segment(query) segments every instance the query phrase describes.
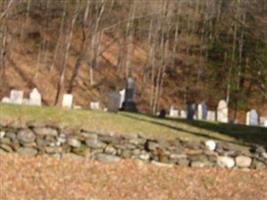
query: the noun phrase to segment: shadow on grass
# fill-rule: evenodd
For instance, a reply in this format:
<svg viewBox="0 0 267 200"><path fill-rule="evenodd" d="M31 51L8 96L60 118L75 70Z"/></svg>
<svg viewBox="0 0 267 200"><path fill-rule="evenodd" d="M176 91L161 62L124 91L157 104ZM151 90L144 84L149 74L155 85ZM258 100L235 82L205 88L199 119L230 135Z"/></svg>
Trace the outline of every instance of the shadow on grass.
<svg viewBox="0 0 267 200"><path fill-rule="evenodd" d="M184 132L193 136L205 137L203 138L218 140L244 146L259 145L267 146L267 129L262 127L249 127L244 125L230 124L219 123L215 123L204 121L190 121L185 119L177 118L169 118L161 119L155 116L140 113L134 114L126 113L122 112L121 114L126 117L140 121L141 120L153 124L161 126L178 131ZM189 125L193 127L202 129L202 131L196 132L168 124L165 122L169 122L167 121L181 123ZM210 133L205 133L205 130L215 132L221 135L222 137L218 137ZM231 141L223 139L223 135L224 136L229 136L235 139ZM138 117L138 115L143 116L150 119L146 119L142 117Z"/></svg>

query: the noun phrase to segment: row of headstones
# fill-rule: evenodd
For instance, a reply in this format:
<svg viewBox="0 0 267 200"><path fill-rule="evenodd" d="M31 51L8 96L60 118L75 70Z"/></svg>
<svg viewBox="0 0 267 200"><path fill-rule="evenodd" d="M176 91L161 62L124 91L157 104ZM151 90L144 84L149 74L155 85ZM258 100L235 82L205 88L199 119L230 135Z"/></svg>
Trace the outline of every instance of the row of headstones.
<svg viewBox="0 0 267 200"><path fill-rule="evenodd" d="M24 92L19 90L11 90L10 92L10 96L8 97L3 97L1 101L3 103L17 104L21 104L32 105L41 106L42 102L41 94L39 92L35 87L30 93L29 98L30 99L24 98Z"/></svg>
<svg viewBox="0 0 267 200"><path fill-rule="evenodd" d="M122 107L125 97L125 89L124 89L119 92L112 92L108 94L108 101L107 108L105 108L103 109L112 112L116 112ZM73 107L73 95L71 94L64 94L63 97L62 103L62 107L66 108L70 108L69 109ZM99 110L101 109L100 102L98 101L94 101L90 102L90 109L95 110ZM81 107L74 106L74 108L79 108Z"/></svg>
<svg viewBox="0 0 267 200"><path fill-rule="evenodd" d="M191 104L187 106L187 110L182 110L180 111L176 109L172 106L170 109L169 113L170 117L177 117L186 118L190 120L199 119L197 120L219 121L217 122L227 123L229 122L228 113L228 106L226 101L224 100L220 100L217 107L217 113L215 111L208 110L205 102L202 102L196 106L195 104ZM250 126L254 126L261 125L265 127L267 127L267 117L260 117L255 109L253 109L246 113L246 125ZM217 114L217 118L216 119L216 114Z"/></svg>
<svg viewBox="0 0 267 200"><path fill-rule="evenodd" d="M39 91L35 88L30 92L29 98L24 98L24 92L20 90L16 90L14 89L10 91L10 93L9 97L3 97L1 101L2 103L19 104L42 106L42 97ZM110 110L118 109L122 107L122 103L124 102L125 94L125 90L121 90L119 94L115 96L115 100L114 98L114 94L111 93L109 96L109 106ZM62 107L67 108L72 108L73 106L73 95L71 94L64 94L63 97L62 103ZM94 110L99 110L100 108L100 102L96 101L92 101L90 104L90 108ZM114 101L115 103L117 105L114 105Z"/></svg>

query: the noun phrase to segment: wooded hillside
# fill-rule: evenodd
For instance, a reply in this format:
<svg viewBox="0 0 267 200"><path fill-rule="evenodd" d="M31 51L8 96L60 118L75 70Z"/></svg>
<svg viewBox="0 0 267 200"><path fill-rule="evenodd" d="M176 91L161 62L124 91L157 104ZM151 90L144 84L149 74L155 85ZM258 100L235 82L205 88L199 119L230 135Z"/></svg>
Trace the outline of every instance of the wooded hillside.
<svg viewBox="0 0 267 200"><path fill-rule="evenodd" d="M267 100L267 0L261 0L115 0L1 0L0 5L0 97L8 95L10 88L19 88L27 92L36 86L41 92L45 104L50 105L58 104L62 98L62 94L68 92L73 93L75 104L86 106L91 100L97 99L105 102L107 91L124 88L124 79L131 73L136 81L137 91L136 98L141 111L155 112L163 107L167 108L172 105L182 108L188 100L198 102L205 100L212 109L216 106L219 99L227 99L235 117L238 111L244 111L253 106L263 113Z"/></svg>

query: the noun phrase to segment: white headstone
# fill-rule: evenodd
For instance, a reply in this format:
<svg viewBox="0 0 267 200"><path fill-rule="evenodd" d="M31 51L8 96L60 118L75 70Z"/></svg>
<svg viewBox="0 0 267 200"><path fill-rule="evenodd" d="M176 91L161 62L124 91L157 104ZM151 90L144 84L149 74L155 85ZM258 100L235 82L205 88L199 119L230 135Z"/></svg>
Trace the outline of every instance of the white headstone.
<svg viewBox="0 0 267 200"><path fill-rule="evenodd" d="M251 126L257 126L258 124L258 115L256 110L254 109L250 110L248 113L247 111L246 118L246 125Z"/></svg>
<svg viewBox="0 0 267 200"><path fill-rule="evenodd" d="M3 97L1 101L3 103L10 103L10 98L6 97Z"/></svg>
<svg viewBox="0 0 267 200"><path fill-rule="evenodd" d="M41 95L37 89L35 88L31 91L30 95L29 104L32 105L41 106Z"/></svg>
<svg viewBox="0 0 267 200"><path fill-rule="evenodd" d="M73 97L72 94L64 94L62 103L62 107L67 108L71 108L72 106Z"/></svg>
<svg viewBox="0 0 267 200"><path fill-rule="evenodd" d="M10 103L17 104L22 104L23 102L23 91L17 90L11 90L10 95Z"/></svg>
<svg viewBox="0 0 267 200"><path fill-rule="evenodd" d="M267 127L267 117L260 117L260 125L264 127Z"/></svg>
<svg viewBox="0 0 267 200"><path fill-rule="evenodd" d="M99 110L100 108L100 103L98 102L90 102L90 109L95 110Z"/></svg>
<svg viewBox="0 0 267 200"><path fill-rule="evenodd" d="M207 118L207 106L205 102L201 102L203 103L198 104L197 111L197 119L199 120L203 120Z"/></svg>
<svg viewBox="0 0 267 200"><path fill-rule="evenodd" d="M220 100L217 108L217 121L220 122L224 123L228 123L228 106L226 101L224 100Z"/></svg>
<svg viewBox="0 0 267 200"><path fill-rule="evenodd" d="M120 108L122 108L123 103L125 100L125 94L126 90L125 89L121 90L120 90L119 94L120 92Z"/></svg>
<svg viewBox="0 0 267 200"><path fill-rule="evenodd" d="M178 117L179 113L179 111L172 106L171 107L169 113L170 117Z"/></svg>
<svg viewBox="0 0 267 200"><path fill-rule="evenodd" d="M210 121L215 121L216 120L216 116L215 111L208 111L207 114L207 120Z"/></svg>
<svg viewBox="0 0 267 200"><path fill-rule="evenodd" d="M181 110L180 117L182 118L186 118L187 116L187 112L185 110Z"/></svg>

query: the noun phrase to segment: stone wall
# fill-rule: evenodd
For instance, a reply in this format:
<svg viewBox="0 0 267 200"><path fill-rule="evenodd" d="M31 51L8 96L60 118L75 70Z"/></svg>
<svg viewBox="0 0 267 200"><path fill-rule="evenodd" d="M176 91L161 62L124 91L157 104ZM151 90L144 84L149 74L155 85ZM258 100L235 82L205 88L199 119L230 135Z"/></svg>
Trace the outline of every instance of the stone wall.
<svg viewBox="0 0 267 200"><path fill-rule="evenodd" d="M66 129L62 129L56 126L48 125L29 125L25 127L0 126L0 152L14 152L20 154L33 156L47 154L59 158L66 158L82 160L93 159L105 162L113 162L122 159L136 159L161 165L177 165L195 167L215 167L238 168L243 168L258 169L267 168L267 156L266 149L260 146L252 147L249 153L242 152L236 149L231 145L227 143L211 141L202 141L200 142L177 139L169 141L160 141L153 139L146 138L142 136L117 136L106 135L84 130Z"/></svg>

